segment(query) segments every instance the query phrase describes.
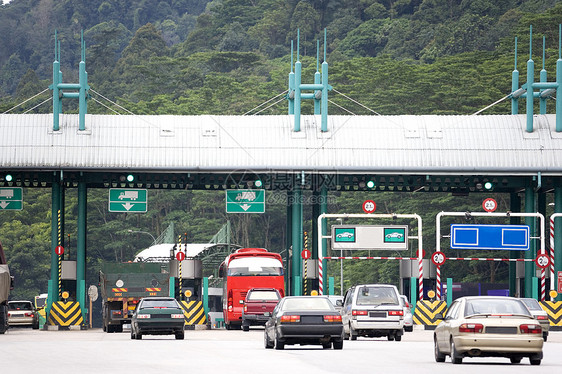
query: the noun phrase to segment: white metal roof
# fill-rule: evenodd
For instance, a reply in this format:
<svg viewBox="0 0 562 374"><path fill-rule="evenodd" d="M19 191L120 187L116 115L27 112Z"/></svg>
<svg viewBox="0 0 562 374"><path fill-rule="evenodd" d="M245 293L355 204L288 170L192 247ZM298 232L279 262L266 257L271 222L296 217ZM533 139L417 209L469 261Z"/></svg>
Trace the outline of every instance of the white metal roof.
<svg viewBox="0 0 562 374"><path fill-rule="evenodd" d="M0 161L3 168L98 170L111 169L190 171L229 171L243 169L257 171L318 171L403 173L407 172L458 173L486 172L504 174L531 173L562 174L562 133L555 132L555 115L535 115L534 132L526 133L526 115L434 116L328 116L328 132L320 132L320 116L301 115L301 132L293 132L293 115L267 116L148 116L86 115L86 131L78 131L78 115L61 114L60 131L52 131L53 114L2 114L0 118Z"/></svg>

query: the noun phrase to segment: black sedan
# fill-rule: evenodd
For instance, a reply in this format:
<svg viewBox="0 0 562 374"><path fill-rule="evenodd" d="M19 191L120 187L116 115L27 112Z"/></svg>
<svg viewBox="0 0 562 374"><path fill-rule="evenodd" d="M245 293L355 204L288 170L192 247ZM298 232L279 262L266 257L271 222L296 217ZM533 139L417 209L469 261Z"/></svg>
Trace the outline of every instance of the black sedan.
<svg viewBox="0 0 562 374"><path fill-rule="evenodd" d="M182 308L174 298L168 297L148 297L140 300L133 314L131 321L131 339L142 339L142 335L167 335L174 334L176 339L184 339L184 329L185 319Z"/></svg>
<svg viewBox="0 0 562 374"><path fill-rule="evenodd" d="M340 314L327 297L319 296L291 296L282 298L277 305L270 318L266 323L264 333L264 344L266 348L284 349L285 345L322 345L324 349L329 349L333 345L334 349L342 349L344 340L342 318Z"/></svg>

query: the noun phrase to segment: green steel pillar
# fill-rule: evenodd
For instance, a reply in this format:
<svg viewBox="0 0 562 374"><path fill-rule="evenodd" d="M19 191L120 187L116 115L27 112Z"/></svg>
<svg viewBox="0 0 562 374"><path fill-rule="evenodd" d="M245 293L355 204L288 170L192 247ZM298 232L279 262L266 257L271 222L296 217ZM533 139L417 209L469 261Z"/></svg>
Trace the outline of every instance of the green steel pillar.
<svg viewBox="0 0 562 374"><path fill-rule="evenodd" d="M61 210L61 186L57 180L52 183L52 198L51 241L51 286L48 292L48 302L47 311L49 313L52 303L59 300L58 263L58 256L55 252L55 249L58 244L58 218L59 210ZM58 179L58 174L55 172L55 178Z"/></svg>
<svg viewBox="0 0 562 374"><path fill-rule="evenodd" d="M87 76L85 60L85 53L86 49L85 47L85 43L83 39L83 30L81 36L81 53L82 59L79 64L79 128L80 132L85 130L85 116L87 112L87 92L89 89L87 82Z"/></svg>
<svg viewBox="0 0 562 374"><path fill-rule="evenodd" d="M547 72L545 69L545 36L543 36L543 49L542 64L542 68L539 74L539 81L544 83L547 82ZM547 104L546 106L547 98L545 97L539 97L539 113L542 114L546 114ZM540 92L544 91L544 89L541 89Z"/></svg>
<svg viewBox="0 0 562 374"><path fill-rule="evenodd" d="M299 296L302 294L301 285L301 262L302 240L301 236L302 232L302 193L299 186L295 186L293 192L292 217L292 269L291 273L292 281L292 295Z"/></svg>
<svg viewBox="0 0 562 374"><path fill-rule="evenodd" d="M556 132L562 132L562 100L557 99L562 97L562 25L559 25L559 58L556 63L556 82L558 83L558 87L556 89L556 96L557 100L555 105L556 111Z"/></svg>
<svg viewBox="0 0 562 374"><path fill-rule="evenodd" d="M329 277L329 281L328 294L330 295L334 295L335 293L335 282L334 277ZM342 292L343 294L343 291Z"/></svg>
<svg viewBox="0 0 562 374"><path fill-rule="evenodd" d="M534 72L534 62L532 59L532 26L530 26L530 32L529 59L527 63L527 80L526 109L526 132L533 132L533 94Z"/></svg>
<svg viewBox="0 0 562 374"><path fill-rule="evenodd" d="M294 99L295 91L294 93L295 87L295 74L293 70L293 41L291 41L291 72L289 73L288 84L289 89L288 90L288 114L290 115L294 115Z"/></svg>
<svg viewBox="0 0 562 374"><path fill-rule="evenodd" d="M446 301L448 307L449 306L452 304L453 298L453 280L452 278L448 278L446 279L447 289L447 297Z"/></svg>
<svg viewBox="0 0 562 374"><path fill-rule="evenodd" d="M169 297L171 297L175 298L175 277L170 277L169 282Z"/></svg>
<svg viewBox="0 0 562 374"><path fill-rule="evenodd" d="M525 261L525 292L524 297L532 297L532 291L533 287L532 283L532 279L535 275L535 267L533 261ZM530 186L525 188L525 213L536 213L535 200L535 193L532 186ZM533 260L536 256L536 240L530 240L530 249L525 252L525 259L529 259ZM531 237L536 236L535 221L535 217L525 217L525 224L530 227L530 233Z"/></svg>
<svg viewBox="0 0 562 374"><path fill-rule="evenodd" d="M77 229L77 243L76 266L76 294L77 300L80 304L84 320L86 320L86 297L85 282L86 260L86 241L87 219L87 187L85 182L82 181L78 183L78 206Z"/></svg>
<svg viewBox="0 0 562 374"><path fill-rule="evenodd" d="M410 300L412 305L416 306L417 302L418 292L418 279L415 277L411 277L410 280ZM448 288L448 292L449 294L449 290Z"/></svg>
<svg viewBox="0 0 562 374"><path fill-rule="evenodd" d="M321 91L314 91L314 114L317 115L321 114L320 100L318 96L319 95L321 94ZM319 41L317 41L317 68L316 72L314 76L314 83L317 85L321 83L321 75L319 71Z"/></svg>
<svg viewBox="0 0 562 374"><path fill-rule="evenodd" d="M516 276L517 262L513 261L509 261L509 295L513 297L516 296L517 290L517 278ZM521 199L518 193L514 192L510 194L510 211L516 213L521 212ZM516 225L521 223L520 217L510 217L510 225ZM510 259L515 259L519 258L519 251L510 251L509 256Z"/></svg>
<svg viewBox="0 0 562 374"><path fill-rule="evenodd" d="M328 213L327 207L328 205L328 195L327 186L322 186L320 192L319 215ZM327 251L328 239L323 238L320 243L319 252L321 249L322 257L325 258L327 255ZM323 259L322 262L323 276L321 280L322 284L325 285L327 278L327 260ZM321 235L326 237L327 233L327 223L324 219L321 226ZM344 290L339 291L343 294L346 291Z"/></svg>
<svg viewBox="0 0 562 374"><path fill-rule="evenodd" d="M519 88L519 72L517 69L517 37L515 37L515 67L512 73L512 93L516 92ZM518 114L518 98L516 97L512 97L511 100L511 114L515 115Z"/></svg>
<svg viewBox="0 0 562 374"><path fill-rule="evenodd" d="M293 198L293 194L290 190L287 194L286 227L286 241L285 262L287 271L285 273L285 291L286 295L291 295L292 291L292 259L291 255L292 251L292 220Z"/></svg>
<svg viewBox="0 0 562 374"><path fill-rule="evenodd" d="M206 316L208 316L209 310L209 304L208 285L208 277L204 277L203 280L203 302L204 312Z"/></svg>
<svg viewBox="0 0 562 374"><path fill-rule="evenodd" d="M555 251L554 255L555 259L555 272L554 276L555 284L555 288L557 288L558 282L558 273L562 271L562 217L555 218L554 226L555 230L554 235L554 247ZM556 186L554 192L554 196L555 204L554 209L555 213L562 213L562 186ZM562 301L562 295L560 292L555 299L557 301Z"/></svg>

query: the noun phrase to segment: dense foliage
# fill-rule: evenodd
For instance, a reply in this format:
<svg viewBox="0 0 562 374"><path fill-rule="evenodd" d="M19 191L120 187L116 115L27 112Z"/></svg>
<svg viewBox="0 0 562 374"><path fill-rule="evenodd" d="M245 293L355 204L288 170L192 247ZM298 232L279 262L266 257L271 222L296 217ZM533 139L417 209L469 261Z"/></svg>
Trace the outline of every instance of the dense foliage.
<svg viewBox="0 0 562 374"><path fill-rule="evenodd" d="M535 37L534 56L538 70L542 63L540 37L546 35L546 65L550 75L558 54L558 24L562 18L562 3L555 0L160 0L88 0L13 0L0 8L0 43L0 113L47 88L51 81L55 30L62 47L62 69L65 83L77 82L81 29L87 46L86 61L92 97L107 104L100 94L137 114L223 114L240 115L286 90L291 58L290 45L300 31L299 54L304 66L303 79L311 82L316 68L317 39L321 41L321 57L324 33L327 29L327 60L330 65L330 100L356 114L369 115L373 112L349 101L342 93L381 114L471 114L510 93L514 37L519 36L519 70L524 73L528 55L529 27L532 23ZM150 191L150 210L146 215L107 213L107 190L90 190L88 197L88 283L97 283L95 272L100 261L126 261L151 242L148 235L128 233L127 229L138 229L158 235L172 222L194 242L207 242L228 218L234 225L234 241L242 245L263 246L279 252L287 250L285 216L287 211L282 198L269 205L265 215L227 215L224 211L224 193L201 191ZM26 189L24 211L0 213L0 236L18 283L13 297L28 298L45 291L50 268L50 190ZM359 212L361 202L368 197L377 201L380 211L422 214L425 223L424 237L434 238L434 215L441 210L479 210L482 196L454 197L447 194L429 194L353 193L333 193L329 212ZM345 264L344 275L347 285L361 281L398 282L397 262L358 262ZM462 280L506 281L506 264L465 263L450 271ZM76 236L76 192L70 188L67 192L65 231L71 258ZM48 101L32 112L49 112L48 91L11 112L22 113L44 100ZM89 113L113 113L92 99L89 103ZM286 113L285 101L263 112L267 114ZM485 113L509 113L506 101ZM330 104L330 114L348 114L343 109ZM65 112L77 111L75 102L64 103ZM429 254L435 244L428 238L423 245ZM338 277L339 264L333 264L330 273ZM507 211L506 196L497 196ZM309 207L304 208L307 220L311 220Z"/></svg>

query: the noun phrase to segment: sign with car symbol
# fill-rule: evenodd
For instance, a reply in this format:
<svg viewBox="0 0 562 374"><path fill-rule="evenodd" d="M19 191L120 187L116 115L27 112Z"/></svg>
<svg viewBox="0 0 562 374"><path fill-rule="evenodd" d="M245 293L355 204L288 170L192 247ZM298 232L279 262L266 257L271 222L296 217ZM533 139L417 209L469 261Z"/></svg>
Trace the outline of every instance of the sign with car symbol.
<svg viewBox="0 0 562 374"><path fill-rule="evenodd" d="M332 249L341 249L360 250L365 249L394 250L408 250L408 225L332 225Z"/></svg>

